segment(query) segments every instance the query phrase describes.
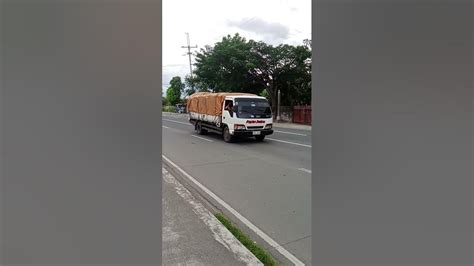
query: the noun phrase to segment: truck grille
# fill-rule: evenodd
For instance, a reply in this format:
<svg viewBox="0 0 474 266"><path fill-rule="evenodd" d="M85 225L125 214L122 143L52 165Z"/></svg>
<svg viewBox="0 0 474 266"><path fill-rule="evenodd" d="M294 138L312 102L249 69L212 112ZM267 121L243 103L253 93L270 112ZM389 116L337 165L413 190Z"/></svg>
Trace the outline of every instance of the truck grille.
<svg viewBox="0 0 474 266"><path fill-rule="evenodd" d="M247 126L248 129L263 129L263 126Z"/></svg>

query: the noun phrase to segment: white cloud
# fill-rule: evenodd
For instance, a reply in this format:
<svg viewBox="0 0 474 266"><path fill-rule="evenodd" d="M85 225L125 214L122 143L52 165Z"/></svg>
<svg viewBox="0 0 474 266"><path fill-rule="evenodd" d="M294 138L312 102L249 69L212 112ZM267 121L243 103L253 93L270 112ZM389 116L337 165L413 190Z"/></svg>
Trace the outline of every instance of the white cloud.
<svg viewBox="0 0 474 266"><path fill-rule="evenodd" d="M290 31L288 27L277 22L267 22L260 18L254 18L246 18L239 21L228 21L227 25L231 27L235 27L242 30L253 33L262 37L264 41L271 43L276 43L281 42L285 40L289 37L289 33Z"/></svg>

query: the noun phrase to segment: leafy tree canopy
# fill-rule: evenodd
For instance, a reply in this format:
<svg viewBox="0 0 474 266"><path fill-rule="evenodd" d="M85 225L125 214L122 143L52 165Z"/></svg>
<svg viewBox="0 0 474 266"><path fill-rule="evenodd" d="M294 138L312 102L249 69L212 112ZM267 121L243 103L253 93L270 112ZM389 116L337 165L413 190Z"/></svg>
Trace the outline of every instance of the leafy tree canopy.
<svg viewBox="0 0 474 266"><path fill-rule="evenodd" d="M181 102L181 94L184 89L185 85L182 82L180 76L176 76L172 78L170 82L170 86L167 91L167 95L166 97L170 105L175 105Z"/></svg>
<svg viewBox="0 0 474 266"><path fill-rule="evenodd" d="M196 62L193 78L187 77L185 81L188 87L194 88L185 93L189 95L197 91L226 92L244 92L261 94L264 89L268 97L272 102L276 100L278 90L281 91L282 105L289 105L303 103L309 104L311 100L311 40L304 40L302 45L294 46L284 44L273 46L260 41L248 40L236 33L234 36L228 35L212 46L207 46L199 51L196 55Z"/></svg>

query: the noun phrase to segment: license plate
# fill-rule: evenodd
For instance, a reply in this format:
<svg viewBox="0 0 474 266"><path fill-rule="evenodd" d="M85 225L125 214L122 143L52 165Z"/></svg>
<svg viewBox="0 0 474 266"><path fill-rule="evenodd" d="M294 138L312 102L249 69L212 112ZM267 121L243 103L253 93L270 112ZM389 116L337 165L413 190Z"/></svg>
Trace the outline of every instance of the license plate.
<svg viewBox="0 0 474 266"><path fill-rule="evenodd" d="M259 131L253 131L253 135L260 135L261 132Z"/></svg>

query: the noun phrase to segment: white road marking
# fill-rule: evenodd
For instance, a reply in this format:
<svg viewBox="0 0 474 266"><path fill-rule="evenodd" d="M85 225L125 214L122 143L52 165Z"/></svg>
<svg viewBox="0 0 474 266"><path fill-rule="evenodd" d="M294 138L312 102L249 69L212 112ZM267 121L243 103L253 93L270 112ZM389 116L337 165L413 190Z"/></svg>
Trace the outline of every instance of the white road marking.
<svg viewBox="0 0 474 266"><path fill-rule="evenodd" d="M164 126L162 124L162 127L167 129L173 131L177 132L182 133L188 134L190 132L182 130L170 127Z"/></svg>
<svg viewBox="0 0 474 266"><path fill-rule="evenodd" d="M187 173L177 165L167 158L166 156L162 155L163 159L169 163L191 181L211 197L216 201L224 208L231 213L244 224L248 227L268 243L272 247L280 252L284 256L289 260L296 265L304 265L304 263L302 262L274 240L260 229L252 223L223 200L199 182L193 177Z"/></svg>
<svg viewBox="0 0 474 266"><path fill-rule="evenodd" d="M298 133L288 132L284 131L274 130L274 132L286 134L296 135L303 136L308 136L305 134Z"/></svg>
<svg viewBox="0 0 474 266"><path fill-rule="evenodd" d="M306 172L311 174L312 172L313 171L303 168L298 168L298 170Z"/></svg>
<svg viewBox="0 0 474 266"><path fill-rule="evenodd" d="M288 144L296 145L300 146L307 147L311 148L313 146L304 144L292 142L276 139L270 138L266 138L266 139L275 141ZM190 126L194 126L192 124L168 119L163 119L161 120L172 122L186 125ZM287 132L283 132L289 134L295 134L302 135L306 136L307 135L297 133ZM282 132L284 131L274 131L277 132L284 133ZM205 139L208 141L211 141L209 140Z"/></svg>
<svg viewBox="0 0 474 266"><path fill-rule="evenodd" d="M194 135L190 135L193 137L201 139L209 142L213 142L214 141L205 138Z"/></svg>
<svg viewBox="0 0 474 266"><path fill-rule="evenodd" d="M313 146L304 144L292 142L280 140L271 138L266 138L266 139L279 142L290 144L296 145L300 146L307 147L311 148Z"/></svg>
<svg viewBox="0 0 474 266"><path fill-rule="evenodd" d="M178 121L167 119L163 119L162 117L162 120L172 122L186 125L190 126L194 126L192 124Z"/></svg>
<svg viewBox="0 0 474 266"><path fill-rule="evenodd" d="M236 255L243 262L248 265L263 265L247 248L243 246L235 236L229 231L227 229L210 211L205 208L203 204L198 201L180 182L165 169L163 167L162 172L164 181L173 185L176 191L186 202L192 206L193 211L209 228L212 231L214 239Z"/></svg>

